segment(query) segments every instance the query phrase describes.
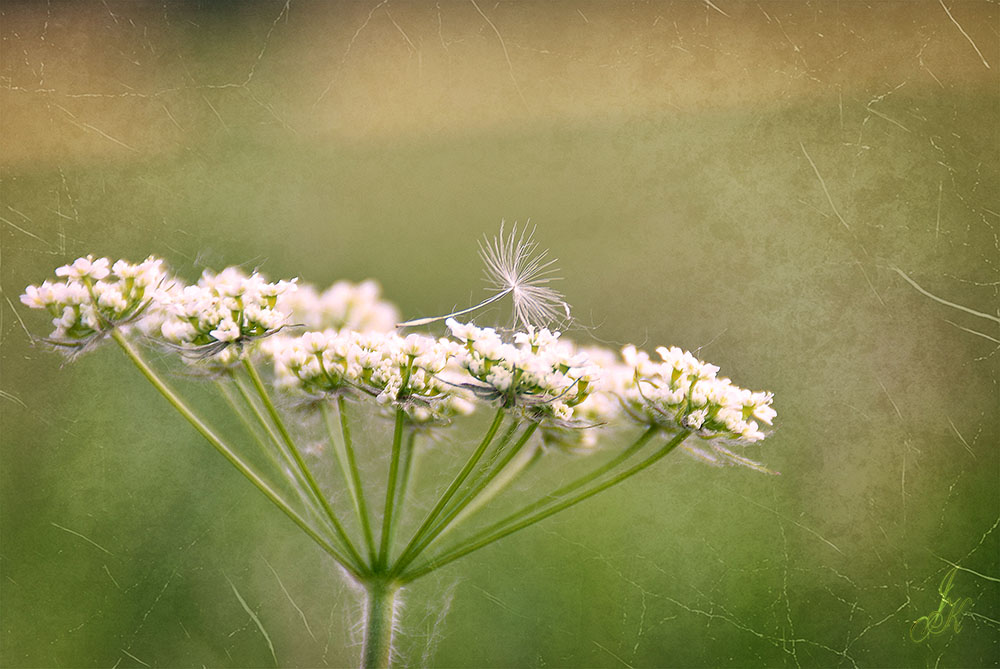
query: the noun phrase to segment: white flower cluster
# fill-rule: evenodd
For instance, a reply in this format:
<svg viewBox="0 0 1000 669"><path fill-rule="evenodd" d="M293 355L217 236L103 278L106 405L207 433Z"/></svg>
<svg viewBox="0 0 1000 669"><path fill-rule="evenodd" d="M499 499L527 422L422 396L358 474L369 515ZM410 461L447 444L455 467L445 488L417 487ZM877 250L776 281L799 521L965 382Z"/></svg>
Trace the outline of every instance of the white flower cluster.
<svg viewBox="0 0 1000 669"><path fill-rule="evenodd" d="M771 393L750 392L717 375L719 369L678 348L658 347L659 360L629 345L619 355L605 348L580 348L549 330L528 326L506 341L496 330L447 319L452 339L399 334L393 329L400 312L382 298L377 282L338 282L322 293L309 285L297 291L296 281L271 283L257 273L248 275L234 266L216 274L206 271L194 286L167 280L161 259L151 257L138 264L88 256L55 270L61 280L28 286L20 301L31 308L48 310L53 319L52 343L79 349L115 328L135 324L181 350L185 357L225 366L242 358L246 342L267 338L260 349L273 360L277 385L318 398L348 393L372 396L385 406L402 407L415 423L436 424L473 411L475 400L494 402L539 424L544 442L572 448L593 446L600 426L622 424L621 417L674 434L687 429L710 444L706 451L686 443L681 447L711 462L727 461L761 468L725 447L728 442L755 442L765 438L762 425L770 426L776 414ZM299 323L311 329L301 336L278 332L288 323Z"/></svg>
<svg viewBox="0 0 1000 669"><path fill-rule="evenodd" d="M721 437L746 442L754 442L765 438L757 421L770 425L776 414L771 405L774 396L770 393L754 392L736 386L727 378L717 377L719 368L699 360L689 352L675 347L660 347L656 349L662 361L653 361L648 354L630 346L623 349L622 356L631 379L623 384L620 390L626 412L638 421L693 430L700 436L707 438Z"/></svg>
<svg viewBox="0 0 1000 669"><path fill-rule="evenodd" d="M560 333L529 326L527 332L515 333L513 343L506 343L494 329L461 323L451 318L446 323L453 336L464 344L457 357L459 363L478 384L474 386L476 394L485 399L498 399L508 408L521 407L527 415L539 420L546 419L558 426L573 427L580 422L574 410L589 398L600 370L570 346L559 341Z"/></svg>
<svg viewBox="0 0 1000 669"><path fill-rule="evenodd" d="M598 437L604 432L604 428L615 425L622 412L622 403L615 391L615 379L621 376L619 369L623 367L620 363L618 355L612 350L601 347L588 347L576 348L567 340L560 340L559 345L567 348L566 354L585 358L599 370L599 376L592 378L588 385L589 392L581 402L573 407L574 425L547 424L542 426L542 436L546 443L560 446L575 451L587 450L597 445Z"/></svg>
<svg viewBox="0 0 1000 669"><path fill-rule="evenodd" d="M307 332L299 337L279 336L266 343L263 348L273 359L278 385L314 395L321 395L359 392L374 396L381 404L401 406L413 421L420 423L443 422L456 415L472 413L474 405L459 383L447 380L457 374L453 359L459 347L445 339L437 340L430 337L414 334L403 337L395 332L359 332L346 329L339 331Z"/></svg>
<svg viewBox="0 0 1000 669"><path fill-rule="evenodd" d="M90 255L76 259L73 263L58 268L55 272L63 281L44 281L40 286L30 285L20 297L21 302L30 308L48 310L53 317L52 323L55 329L47 339L51 343L62 346L81 348L112 328L134 322L146 313L166 275L162 267L162 260L151 256L141 263L135 264L120 259L112 264L108 258L97 258Z"/></svg>
<svg viewBox="0 0 1000 669"><path fill-rule="evenodd" d="M256 272L248 276L238 268L230 267L217 274L205 271L197 284L185 286L176 285L161 299L161 306L165 314L161 327L162 337L188 354L188 358L209 359L216 364L228 364L238 359L241 347L232 345L273 334L288 322L288 314L276 306L278 297L295 289L295 282L281 281L272 284Z"/></svg>
<svg viewBox="0 0 1000 669"><path fill-rule="evenodd" d="M291 314L292 322L303 325L309 330L348 329L360 332L385 332L393 329L401 316L394 304L381 299L381 287L373 279L360 282L338 281L322 292L307 284L299 286L298 290L281 294L276 308Z"/></svg>

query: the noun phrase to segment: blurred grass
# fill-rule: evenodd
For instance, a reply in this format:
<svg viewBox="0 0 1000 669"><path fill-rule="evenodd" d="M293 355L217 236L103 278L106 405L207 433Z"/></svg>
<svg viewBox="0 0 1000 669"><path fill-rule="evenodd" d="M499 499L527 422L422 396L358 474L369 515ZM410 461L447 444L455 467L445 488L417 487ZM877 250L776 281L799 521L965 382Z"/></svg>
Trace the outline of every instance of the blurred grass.
<svg viewBox="0 0 1000 669"><path fill-rule="evenodd" d="M998 411L996 327L923 297L889 268L896 265L937 296L995 315L997 301L997 88L947 18L897 4L816 15L799 6L763 4L802 45L848 53L845 60L803 66L770 20L741 13L742 24L684 4L625 11L584 5L593 55L552 10L533 28L531 8L481 9L501 23L519 85L535 101L550 81L550 106L523 114L489 28L474 11L451 26L448 67L406 18L434 27L434 15L407 4L390 15L427 54L418 80L412 54L386 47L394 25L379 12L328 100L336 113L310 106L327 81L311 69L342 49L367 13L347 4L280 15L281 3L232 12L136 13L164 33L147 40L126 23L129 5L93 9L78 27L56 10L48 76L55 95L7 89L0 126L11 150L2 168L2 336L2 410L0 663L6 666L272 666L267 644L235 598L227 577L265 624L282 666L343 666L356 662L349 629L357 605L330 563L187 428L113 349L101 349L71 364L28 342L21 325L44 334L45 320L19 306L16 294L77 255L165 256L183 277L237 262L324 285L336 279L376 277L407 316L440 313L482 295L475 241L507 219L537 223L539 242L559 257L564 289L578 319L577 340L697 347L738 384L775 391L779 429L755 454L783 476L710 469L678 455L637 480L414 585L404 616L403 657L435 666L843 666L996 665L1000 591L995 582L959 571L955 593L976 600L961 632L914 645L908 625L938 606L937 586L950 561L994 579L998 573ZM157 99L58 97L123 77L113 47L144 57L127 81L146 90L172 86L179 58L199 81L251 64L273 27L252 88L185 90ZM931 40L924 58L945 86L924 75L918 59L866 61L855 37L810 22L848 26L898 49ZM677 44L702 56L688 71L665 59L673 50L634 21L670 9L680 22ZM465 108L417 96L408 119L405 92L449 83L472 98ZM22 7L6 17L22 40L41 29L44 11ZM718 77L738 70L736 55L698 49L690 40L760 57L747 81ZM15 53L9 31L5 57L12 87L35 87ZM625 85L583 70L602 57L629 72ZM335 49L309 36L336 18ZM289 117L294 133L270 117L251 92ZM672 77L683 94L668 106L658 82ZM122 149L80 124L109 132L137 150ZM538 43L582 61L514 47ZM914 31L885 27L912 10ZM478 115L494 96L512 107ZM70 77L74 53L91 79ZM157 103L169 104L182 130L173 127ZM982 46L996 38L967 24Z"/></svg>

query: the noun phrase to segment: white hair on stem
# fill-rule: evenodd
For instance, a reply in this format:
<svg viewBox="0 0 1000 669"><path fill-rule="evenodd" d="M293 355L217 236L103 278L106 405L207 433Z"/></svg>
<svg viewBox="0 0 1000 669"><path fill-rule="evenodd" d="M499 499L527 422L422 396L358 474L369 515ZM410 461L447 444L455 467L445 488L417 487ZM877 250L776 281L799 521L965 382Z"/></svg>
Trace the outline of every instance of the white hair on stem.
<svg viewBox="0 0 1000 669"><path fill-rule="evenodd" d="M570 316L570 309L560 293L547 284L559 278L554 276L556 258L547 259L548 250L536 251L538 244L533 239L535 227L529 229L526 224L519 236L516 222L509 234L505 235L502 221L499 234L492 239L486 237L479 245L486 280L495 294L476 305L441 316L416 319L400 323L397 327L406 327L424 325L473 312L497 301L508 295L512 295L515 326L544 326Z"/></svg>

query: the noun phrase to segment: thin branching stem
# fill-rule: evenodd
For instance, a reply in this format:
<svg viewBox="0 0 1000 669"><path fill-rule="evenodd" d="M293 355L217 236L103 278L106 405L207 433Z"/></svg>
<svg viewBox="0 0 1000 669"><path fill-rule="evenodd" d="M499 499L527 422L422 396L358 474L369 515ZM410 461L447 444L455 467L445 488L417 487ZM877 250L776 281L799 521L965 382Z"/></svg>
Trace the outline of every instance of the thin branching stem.
<svg viewBox="0 0 1000 669"><path fill-rule="evenodd" d="M299 500L309 512L311 517L319 522L327 528L331 529L327 520L310 496L306 494L299 483L300 477L295 469L288 469L287 464L278 459L276 452L281 452L284 456L280 442L276 441L276 437L266 424L267 432L271 437L270 443L261 433L260 426L254 424L246 409L238 403L231 390L223 381L216 379L215 384L220 393L240 420L248 434L252 437L266 456L277 472L281 473L286 482L292 483L292 488L297 494ZM245 394L241 392L244 402L248 399ZM258 419L262 418L259 412L255 412Z"/></svg>
<svg viewBox="0 0 1000 669"><path fill-rule="evenodd" d="M362 579L361 572L340 551L324 538L274 490L207 425L186 404L160 377L145 361L141 354L118 330L114 329L111 336L120 346L131 361L164 398L222 455L244 476L324 550L357 579Z"/></svg>
<svg viewBox="0 0 1000 669"><path fill-rule="evenodd" d="M541 460L544 452L542 448L536 447L525 453L523 449L502 468L497 473L483 490L458 514L453 522L453 527L458 527L466 518L471 516L497 496L518 478Z"/></svg>
<svg viewBox="0 0 1000 669"><path fill-rule="evenodd" d="M353 479L358 493L358 502L360 506L362 522L366 539L370 546L370 550L373 560L375 555L373 534L365 495L356 458L349 418L347 407L347 400L341 395L338 399L338 411L345 450Z"/></svg>
<svg viewBox="0 0 1000 669"><path fill-rule="evenodd" d="M384 509L380 543L376 565L376 571L383 569L388 562L394 507L396 499L396 490L405 420L405 412L401 407L396 410L389 474Z"/></svg>
<svg viewBox="0 0 1000 669"><path fill-rule="evenodd" d="M478 540L456 548L442 556L432 559L426 564L409 573L401 575L399 579L401 583L409 583L479 549L489 545L571 507L605 490L618 484L654 464L675 449L691 432L686 430L677 434L658 451L637 464L602 483L575 496L528 516L521 521Z"/></svg>
<svg viewBox="0 0 1000 669"><path fill-rule="evenodd" d="M334 420L325 402L320 404L321 410L328 434L331 448L335 451L341 474L350 492L359 524L361 527L370 561L373 565L376 558L374 541L362 484L354 450L344 398L338 396L338 410L341 436L343 440L338 444Z"/></svg>
<svg viewBox="0 0 1000 669"><path fill-rule="evenodd" d="M292 455L300 471L305 478L309 488L326 513L334 527L336 533L359 571L365 571L364 563L344 529L329 501L322 492L311 471L308 467L265 388L262 381L249 357L243 359L243 365L256 391L276 428Z"/></svg>
<svg viewBox="0 0 1000 669"><path fill-rule="evenodd" d="M274 445L286 460L286 464L294 464L289 453L281 440L275 432L272 426L261 412L260 408L253 400L242 381L238 378L233 370L229 370L229 377L244 403L252 413L260 426L264 429ZM297 471L293 469L297 479L301 481L301 476Z"/></svg>
<svg viewBox="0 0 1000 669"><path fill-rule="evenodd" d="M510 449L506 449L508 439L500 449L503 454L491 469L475 483L467 495L448 512L440 525L445 526L435 532L435 538L443 534L445 530L472 502L476 501L486 488L504 471L511 461L515 458L537 430L539 426L538 422L533 422L527 426L518 439Z"/></svg>
<svg viewBox="0 0 1000 669"><path fill-rule="evenodd" d="M513 420L497 441L497 446L489 456L482 459L477 471L467 479L464 489L459 491L442 511L436 522L425 534L423 539L417 544L406 562L400 561L394 566L395 573L399 573L406 565L411 563L425 548L441 534L458 514L479 491L479 485L490 472L498 457L503 453L521 424L520 420Z"/></svg>
<svg viewBox="0 0 1000 669"><path fill-rule="evenodd" d="M456 506L463 503L489 473L512 439L521 424L521 420L513 420L497 442L497 446L491 449L491 453L483 458L477 470L468 480L464 490L458 493L443 513L447 517ZM439 523L435 527L435 532L438 527Z"/></svg>
<svg viewBox="0 0 1000 669"><path fill-rule="evenodd" d="M402 449L399 476L394 508L398 510L394 514L389 536L394 537L405 505L406 497L411 475L415 449L415 444L418 432L417 430L410 430Z"/></svg>
<svg viewBox="0 0 1000 669"><path fill-rule="evenodd" d="M220 394L224 398L231 409L239 418L245 430L254 440L278 471L282 471L282 466L275 454L274 443L267 443L261 433L259 425L255 425L250 418L246 409L238 404L231 390L220 379L215 379L215 385Z"/></svg>
<svg viewBox="0 0 1000 669"><path fill-rule="evenodd" d="M407 561L417 545L422 541L426 533L434 524L445 507L475 467L494 438L504 418L505 409L501 406L497 411L491 424L479 445L469 458L461 470L429 513L400 556L399 563Z"/></svg>
<svg viewBox="0 0 1000 669"><path fill-rule="evenodd" d="M415 548L406 561L400 560L394 567L393 573L400 573L438 538L447 531L457 516L473 501L480 495L483 491L520 451L537 429L539 423L531 423L524 431L512 448L506 450L499 463L478 480L464 496L443 515L435 526ZM503 441L498 451L503 452L508 444L513 433L520 423L515 422L503 437Z"/></svg>
<svg viewBox="0 0 1000 669"><path fill-rule="evenodd" d="M512 525L521 519L570 494L584 487L608 473L630 458L647 444L660 428L652 426L646 430L631 444L616 456L601 466L561 487L476 533L468 541L474 541L502 530L504 527Z"/></svg>
<svg viewBox="0 0 1000 669"><path fill-rule="evenodd" d="M305 480L295 463L293 458L285 445L275 432L273 428L261 411L259 407L253 400L244 384L234 372L230 369L229 376L244 403L251 411L259 424L265 431L277 450L281 454L287 468L294 479L296 489L300 497L314 512L318 512L322 515L320 508L307 492L307 485ZM329 527L329 521L324 518L323 523Z"/></svg>

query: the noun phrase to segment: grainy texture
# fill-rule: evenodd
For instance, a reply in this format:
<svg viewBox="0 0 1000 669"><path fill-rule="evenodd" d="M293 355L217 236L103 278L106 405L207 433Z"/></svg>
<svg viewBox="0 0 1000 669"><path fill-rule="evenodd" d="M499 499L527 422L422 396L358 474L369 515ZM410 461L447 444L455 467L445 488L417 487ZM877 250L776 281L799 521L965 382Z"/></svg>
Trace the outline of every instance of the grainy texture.
<svg viewBox="0 0 1000 669"><path fill-rule="evenodd" d="M108 347L68 365L27 338L48 326L16 302L22 288L87 252L136 260L157 252L185 276L235 263L319 283L375 276L408 317L441 314L484 298L475 243L504 219L535 222L538 242L560 258L563 291L580 322L575 339L699 348L740 384L775 391L779 430L752 454L783 475L706 468L677 454L620 488L448 567L410 590L396 641L410 666L994 666L1000 653L1000 390L998 11L995 2L761 3L376 2L144 3L5 3L0 12L0 302L2 442L0 664L12 666L341 666L359 657L358 604L330 562L248 486ZM939 608L939 582L957 564L951 596L974 600L961 628L917 643L909 638L913 621ZM385 467L391 425L356 436L364 468ZM449 439L417 469L420 477L464 456ZM177 372L173 381L210 407L222 406L211 388ZM548 476L562 476L563 457L552 455Z"/></svg>

